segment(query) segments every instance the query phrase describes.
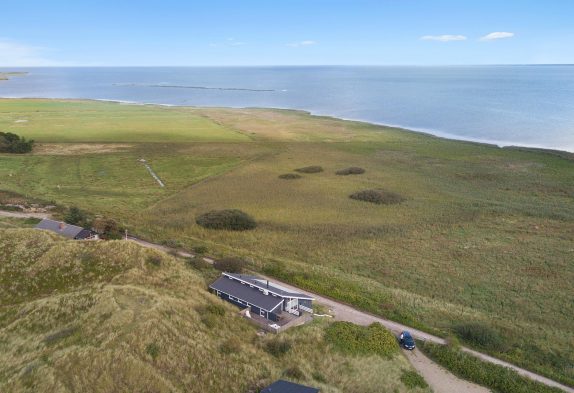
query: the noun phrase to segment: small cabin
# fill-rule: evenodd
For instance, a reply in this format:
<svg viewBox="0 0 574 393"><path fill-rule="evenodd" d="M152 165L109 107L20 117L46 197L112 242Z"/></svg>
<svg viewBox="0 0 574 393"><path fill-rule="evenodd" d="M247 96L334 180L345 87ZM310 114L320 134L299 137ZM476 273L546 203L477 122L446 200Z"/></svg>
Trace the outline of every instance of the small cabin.
<svg viewBox="0 0 574 393"><path fill-rule="evenodd" d="M49 219L44 219L34 227L37 229L47 230L53 232L70 239L79 240L96 240L99 238L96 232L74 225L63 222L53 220Z"/></svg>
<svg viewBox="0 0 574 393"><path fill-rule="evenodd" d="M280 320L282 314L285 313L296 316L300 316L304 313L313 313L312 303L313 297L300 293L294 292L282 286L256 276L228 273L223 273L214 283L209 286L210 291L225 300L242 308L248 308L253 314L275 322Z"/></svg>

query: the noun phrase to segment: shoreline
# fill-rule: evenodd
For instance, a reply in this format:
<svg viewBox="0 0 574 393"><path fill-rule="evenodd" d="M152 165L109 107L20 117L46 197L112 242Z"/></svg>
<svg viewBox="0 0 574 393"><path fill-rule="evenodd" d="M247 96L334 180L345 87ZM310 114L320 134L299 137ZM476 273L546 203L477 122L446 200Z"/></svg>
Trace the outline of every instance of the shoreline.
<svg viewBox="0 0 574 393"><path fill-rule="evenodd" d="M31 100L93 102L105 102L123 105L148 106L182 108L211 109L253 109L270 110L291 111L305 113L311 116L332 118L337 120L350 121L383 127L397 129L406 132L422 134L431 137L452 141L482 145L503 149L530 150L558 155L567 159L574 160L574 145L571 150L567 148L551 147L532 144L523 144L507 141L480 139L482 138L463 137L438 130L412 127L408 128L404 126L387 123L381 123L359 119L341 117L303 109L299 109L275 107L252 107L230 106L208 106L184 105L134 101L103 98L56 98L34 97L9 97L1 96L0 100Z"/></svg>

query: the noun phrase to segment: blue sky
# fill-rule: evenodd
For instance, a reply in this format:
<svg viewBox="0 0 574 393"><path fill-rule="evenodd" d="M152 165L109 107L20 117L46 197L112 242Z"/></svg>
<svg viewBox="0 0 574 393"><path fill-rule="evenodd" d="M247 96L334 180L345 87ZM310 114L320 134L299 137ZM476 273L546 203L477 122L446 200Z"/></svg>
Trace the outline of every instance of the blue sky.
<svg viewBox="0 0 574 393"><path fill-rule="evenodd" d="M175 1L123 0L45 1L3 1L0 16L0 67L59 65L112 66L205 65L321 65L327 64L372 65L509 64L546 63L574 63L574 0L441 1L407 0L349 1L325 0L256 1L246 0Z"/></svg>

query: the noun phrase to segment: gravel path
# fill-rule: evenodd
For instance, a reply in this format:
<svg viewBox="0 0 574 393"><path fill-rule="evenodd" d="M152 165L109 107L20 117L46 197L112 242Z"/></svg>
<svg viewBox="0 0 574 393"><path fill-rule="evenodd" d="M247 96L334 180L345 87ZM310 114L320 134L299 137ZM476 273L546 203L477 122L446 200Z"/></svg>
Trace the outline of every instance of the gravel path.
<svg viewBox="0 0 574 393"><path fill-rule="evenodd" d="M49 213L30 213L18 212L6 211L0 210L0 216L16 218L38 218L42 219L51 217Z"/></svg>

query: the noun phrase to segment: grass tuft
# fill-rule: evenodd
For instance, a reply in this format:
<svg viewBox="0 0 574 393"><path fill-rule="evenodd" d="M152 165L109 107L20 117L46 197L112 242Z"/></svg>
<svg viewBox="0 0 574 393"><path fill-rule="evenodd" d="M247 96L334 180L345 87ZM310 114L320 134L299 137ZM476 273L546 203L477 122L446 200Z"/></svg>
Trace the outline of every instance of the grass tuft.
<svg viewBox="0 0 574 393"><path fill-rule="evenodd" d="M302 176L298 174L294 173L286 173L288 174L284 174L277 176L281 179L289 180L298 179L302 178Z"/></svg>
<svg viewBox="0 0 574 393"><path fill-rule="evenodd" d="M221 230L242 231L254 229L257 225L256 221L249 215L237 209L228 209L226 210L215 210L199 215L196 219L196 223L204 228Z"/></svg>
<svg viewBox="0 0 574 393"><path fill-rule="evenodd" d="M336 175L340 175L344 176L349 175L357 175L365 173L365 169L364 169L360 167L350 167L336 171Z"/></svg>
<svg viewBox="0 0 574 393"><path fill-rule="evenodd" d="M297 172L309 174L318 173L323 172L323 168L320 166L306 166L308 167L304 167L296 169L294 170Z"/></svg>
<svg viewBox="0 0 574 393"><path fill-rule="evenodd" d="M356 200L368 202L376 204L383 204L385 205L398 204L406 200L405 198L399 194L393 192L381 190L363 190L350 195L349 197Z"/></svg>

